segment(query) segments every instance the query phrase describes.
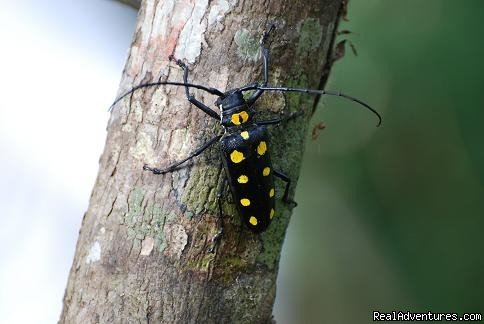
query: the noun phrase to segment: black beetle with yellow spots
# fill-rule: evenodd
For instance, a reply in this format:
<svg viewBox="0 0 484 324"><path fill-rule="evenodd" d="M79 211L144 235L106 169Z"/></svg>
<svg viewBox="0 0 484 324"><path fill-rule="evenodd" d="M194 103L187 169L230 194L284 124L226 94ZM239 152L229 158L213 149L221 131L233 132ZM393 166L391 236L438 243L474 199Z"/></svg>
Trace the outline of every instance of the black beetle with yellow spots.
<svg viewBox="0 0 484 324"><path fill-rule="evenodd" d="M270 143L264 126L253 121L251 112L245 102L240 92L236 92L221 101L222 113L222 124L227 131L220 139L220 150L229 185L240 215L249 229L255 232L265 231L275 214L275 200L274 175L278 176L287 181L284 201L289 202L287 195L290 183L288 177L273 169L268 148Z"/></svg>
<svg viewBox="0 0 484 324"><path fill-rule="evenodd" d="M163 174L174 171L182 164L200 154L215 143L219 141L222 162L234 201L245 225L252 231L258 233L266 230L272 219L276 214L274 177L278 177L286 183L283 199L285 203L296 205L288 196L291 181L289 177L280 171L273 169L270 157L270 147L266 130L266 126L288 121L303 114L302 110L272 119L259 121L255 119L254 103L266 91L296 92L317 95L329 95L342 97L358 103L376 114L378 118L378 126L381 122L381 117L373 108L356 98L337 92L331 92L320 90L268 86L268 61L269 53L265 45L265 41L272 28L261 37L261 51L264 70L264 80L263 84L253 83L224 92L214 88L188 83L188 68L182 61L170 56L170 60L175 61L184 71L183 82L163 81L141 84L133 88L116 99L111 107L128 95L141 88L152 86L165 85L184 86L188 101L211 117L218 120L225 131L223 135L217 135L197 149L184 159L161 169L146 165L142 168L155 174ZM215 105L221 110L217 112L192 96L189 92L189 88L195 88L203 90L218 97ZM246 100L243 95L246 90L255 92ZM221 217L221 194L224 186L222 184L218 203ZM221 238L219 234L215 239Z"/></svg>

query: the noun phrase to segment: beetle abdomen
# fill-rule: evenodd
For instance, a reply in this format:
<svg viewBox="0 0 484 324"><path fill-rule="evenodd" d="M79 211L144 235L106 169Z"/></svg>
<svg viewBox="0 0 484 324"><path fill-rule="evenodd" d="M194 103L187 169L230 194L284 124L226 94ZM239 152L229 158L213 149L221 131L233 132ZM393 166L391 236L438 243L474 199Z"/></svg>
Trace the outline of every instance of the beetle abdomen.
<svg viewBox="0 0 484 324"><path fill-rule="evenodd" d="M235 131L231 131L223 136L220 141L222 158L233 197L243 221L249 229L255 232L261 232L266 229L275 213L275 192L272 166L268 149L268 138L265 131L265 127L256 125Z"/></svg>

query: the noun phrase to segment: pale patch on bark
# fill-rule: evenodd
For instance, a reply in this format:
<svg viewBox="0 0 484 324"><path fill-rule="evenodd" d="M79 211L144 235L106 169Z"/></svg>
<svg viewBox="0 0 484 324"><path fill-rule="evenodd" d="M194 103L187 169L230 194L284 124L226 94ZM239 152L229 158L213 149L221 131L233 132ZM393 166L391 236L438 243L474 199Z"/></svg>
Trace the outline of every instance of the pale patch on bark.
<svg viewBox="0 0 484 324"><path fill-rule="evenodd" d="M175 56L180 59L183 59L190 63L194 63L196 59L201 53L202 39L204 33L206 29L206 20L203 18L206 12L208 4L208 0L201 1L196 1L192 12L189 12L186 18L186 22L179 36L177 47L175 52Z"/></svg>
<svg viewBox="0 0 484 324"><path fill-rule="evenodd" d="M142 161L145 163L154 163L155 161L154 157L153 144L150 136L145 133L140 132L135 146L130 149L130 155L137 160Z"/></svg>
<svg viewBox="0 0 484 324"><path fill-rule="evenodd" d="M224 0L220 0L218 1L214 1L212 4L208 17L208 24L209 26L216 22L220 22L224 17L226 13L234 7L236 3L237 2L233 0L229 1Z"/></svg>
<svg viewBox="0 0 484 324"><path fill-rule="evenodd" d="M179 259L186 245L188 240L188 236L183 226L178 224L173 225L167 225L166 230L165 237L167 238L168 246L166 250L166 254L167 254L174 258Z"/></svg>
<svg viewBox="0 0 484 324"><path fill-rule="evenodd" d="M145 256L146 256L150 255L152 250L153 250L154 244L154 240L153 238L148 236L142 241L142 245L140 255Z"/></svg>
<svg viewBox="0 0 484 324"><path fill-rule="evenodd" d="M96 241L91 247L87 256L86 257L86 264L89 264L100 260L101 256L101 248L100 243Z"/></svg>
<svg viewBox="0 0 484 324"><path fill-rule="evenodd" d="M187 156L192 148L197 146L195 145L191 141L186 129L178 129L171 132L171 145L173 149L172 156L173 161L182 159Z"/></svg>
<svg viewBox="0 0 484 324"><path fill-rule="evenodd" d="M132 133L133 131L133 126L132 128L131 124L126 124L122 127L122 131L128 133Z"/></svg>

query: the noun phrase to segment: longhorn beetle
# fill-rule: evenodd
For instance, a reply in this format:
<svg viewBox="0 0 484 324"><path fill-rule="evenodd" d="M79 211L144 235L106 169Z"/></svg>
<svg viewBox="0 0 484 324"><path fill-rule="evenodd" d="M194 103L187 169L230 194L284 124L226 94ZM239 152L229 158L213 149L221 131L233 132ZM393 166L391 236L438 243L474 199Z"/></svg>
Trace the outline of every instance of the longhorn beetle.
<svg viewBox="0 0 484 324"><path fill-rule="evenodd" d="M256 114L253 107L258 98L266 91L297 92L318 95L338 96L356 102L372 112L378 117L378 127L381 123L381 116L372 107L357 99L341 93L321 90L268 86L268 68L269 52L265 45L266 40L274 25L261 37L260 46L264 75L264 80L263 84L253 83L223 92L214 88L202 85L188 83L188 67L181 60L175 59L171 54L170 59L183 69L183 82L163 81L141 84L133 88L116 99L111 107L128 95L141 88L162 85L184 86L186 96L189 102L212 118L219 121L224 130L224 134L215 136L197 149L184 159L161 169L146 165L142 168L155 174L164 174L174 171L182 164L197 156L217 142L219 142L222 163L231 192L242 220L250 231L257 233L265 231L275 214L275 196L274 177L277 177L286 183L283 198L284 203L297 204L288 196L291 182L290 178L281 171L273 169L269 152L269 142L266 130L266 126L279 124L302 115L302 111L294 112L278 118L259 121L255 119ZM220 109L220 114L190 94L189 87L203 90L218 97L214 104ZM223 229L221 219L222 215L221 198L225 184L221 185L218 196L219 216L220 228ZM244 98L243 93L251 90L255 92L247 99ZM221 231L214 240L221 236Z"/></svg>

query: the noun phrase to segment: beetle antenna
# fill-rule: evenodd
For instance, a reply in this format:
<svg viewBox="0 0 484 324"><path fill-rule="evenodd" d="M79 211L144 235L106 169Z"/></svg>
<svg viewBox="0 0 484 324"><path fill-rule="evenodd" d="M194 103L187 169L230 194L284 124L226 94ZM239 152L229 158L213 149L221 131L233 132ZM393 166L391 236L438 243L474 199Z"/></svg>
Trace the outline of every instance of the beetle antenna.
<svg viewBox="0 0 484 324"><path fill-rule="evenodd" d="M217 89L210 87L206 87L202 85L181 82L169 81L160 81L158 82L146 83L138 85L132 88L128 91L116 98L112 104L109 109L110 110L121 100L125 97L131 94L137 90L141 88L162 85L166 85L181 86L203 90L209 93L220 97L226 95Z"/></svg>
<svg viewBox="0 0 484 324"><path fill-rule="evenodd" d="M241 89L242 91L247 90L255 90L274 91L295 92L324 95L335 96L341 97L357 103L364 107L370 111L377 116L378 120L377 127L381 126L382 119L381 115L373 108L369 105L358 99L340 92L333 92L324 90L320 90L299 88L278 87L266 86L259 86L257 85L255 86L250 85Z"/></svg>

